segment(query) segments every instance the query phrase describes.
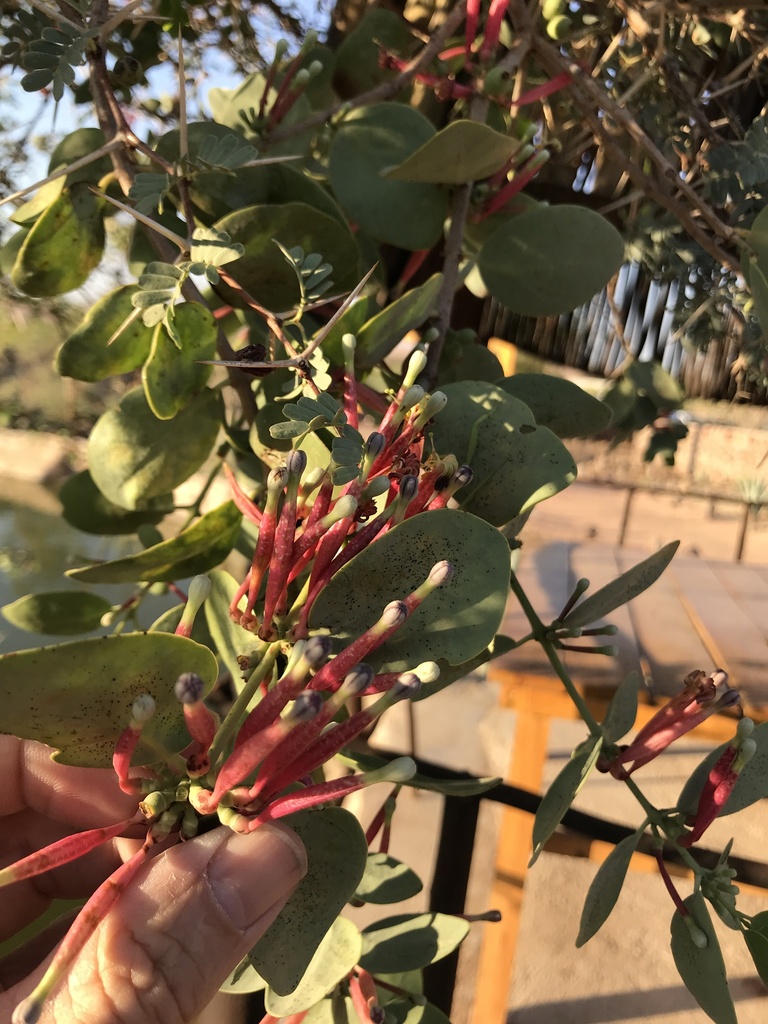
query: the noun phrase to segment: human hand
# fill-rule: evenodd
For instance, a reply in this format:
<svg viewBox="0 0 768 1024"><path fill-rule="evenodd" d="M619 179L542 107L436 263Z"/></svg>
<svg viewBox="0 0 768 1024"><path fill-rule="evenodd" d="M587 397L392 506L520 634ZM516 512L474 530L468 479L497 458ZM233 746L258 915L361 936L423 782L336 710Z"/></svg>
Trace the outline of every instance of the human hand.
<svg viewBox="0 0 768 1024"><path fill-rule="evenodd" d="M266 825L249 835L238 835L222 827L166 850L150 860L99 924L66 977L45 1004L39 1021L45 1024L187 1024L205 1007L234 966L242 959L276 917L307 868L304 849L295 834L281 825ZM120 792L112 772L60 766L51 761L49 747L0 735L0 767L5 782L0 792L0 867L75 831L103 826L132 816L137 800ZM142 840L119 838L56 870L14 884L3 890L0 941L4 941L44 912L52 900L85 898L140 847ZM66 932L67 924L54 926L0 962L0 1020L10 1020L14 1007L33 990L51 959L54 947Z"/></svg>

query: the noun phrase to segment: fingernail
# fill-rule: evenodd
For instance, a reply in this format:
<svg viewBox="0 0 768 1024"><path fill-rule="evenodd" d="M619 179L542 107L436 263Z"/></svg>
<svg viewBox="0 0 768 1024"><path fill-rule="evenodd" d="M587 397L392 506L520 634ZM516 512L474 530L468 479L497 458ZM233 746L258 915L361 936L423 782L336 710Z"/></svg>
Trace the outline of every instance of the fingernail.
<svg viewBox="0 0 768 1024"><path fill-rule="evenodd" d="M245 932L262 923L262 919L271 911L274 918L282 905L306 872L307 864L305 848L295 833L282 825L265 825L252 834L244 835L231 833L218 849L208 864L207 875L212 893L237 930Z"/></svg>

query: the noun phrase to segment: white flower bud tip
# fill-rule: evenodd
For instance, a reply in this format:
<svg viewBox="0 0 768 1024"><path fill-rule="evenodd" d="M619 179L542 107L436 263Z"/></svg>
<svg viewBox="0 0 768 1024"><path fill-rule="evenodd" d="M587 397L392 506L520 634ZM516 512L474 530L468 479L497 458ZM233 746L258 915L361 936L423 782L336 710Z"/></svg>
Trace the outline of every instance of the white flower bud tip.
<svg viewBox="0 0 768 1024"><path fill-rule="evenodd" d="M423 388L418 385L412 385L405 392L401 401L401 408L406 409L411 409L423 400L425 393Z"/></svg>
<svg viewBox="0 0 768 1024"><path fill-rule="evenodd" d="M156 704L151 695L145 693L138 696L134 701L132 707L132 719L138 722L146 722L151 718L156 709Z"/></svg>
<svg viewBox="0 0 768 1024"><path fill-rule="evenodd" d="M387 781L397 783L406 782L413 778L417 771L417 767L412 758L405 756L394 759L382 772L385 776Z"/></svg>
<svg viewBox="0 0 768 1024"><path fill-rule="evenodd" d="M390 691L391 694L398 699L407 699L413 697L421 689L421 681L418 675L413 672L406 672L399 677Z"/></svg>
<svg viewBox="0 0 768 1024"><path fill-rule="evenodd" d="M442 560L434 565L431 570L428 577L429 583L436 587L441 586L450 581L453 575L454 569L452 564L446 560Z"/></svg>
<svg viewBox="0 0 768 1024"><path fill-rule="evenodd" d="M380 621L381 626L387 629L401 625L407 617L408 613L407 607L403 601L397 600L389 603L383 611Z"/></svg>
<svg viewBox="0 0 768 1024"><path fill-rule="evenodd" d="M198 608L203 604L210 594L211 586L211 582L208 576L204 575L197 575L190 581L188 592L188 602Z"/></svg>
<svg viewBox="0 0 768 1024"><path fill-rule="evenodd" d="M440 667L433 661L428 661L418 665L414 671L420 680L422 684L430 684L436 682L440 675Z"/></svg>

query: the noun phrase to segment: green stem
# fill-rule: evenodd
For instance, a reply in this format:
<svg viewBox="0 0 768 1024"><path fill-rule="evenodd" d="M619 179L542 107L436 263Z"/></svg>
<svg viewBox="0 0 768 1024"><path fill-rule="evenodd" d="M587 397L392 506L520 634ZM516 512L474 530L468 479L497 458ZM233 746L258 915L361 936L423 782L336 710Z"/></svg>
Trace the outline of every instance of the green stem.
<svg viewBox="0 0 768 1024"><path fill-rule="evenodd" d="M601 735L602 731L600 726L593 716L562 663L555 647L546 637L547 628L538 616L527 597L514 572L511 572L510 587L519 601L523 610L531 625L533 637L539 642L551 664L592 735L597 736Z"/></svg>
<svg viewBox="0 0 768 1024"><path fill-rule="evenodd" d="M663 831L664 819L660 812L651 804L631 777L628 777L623 780L645 812L649 821Z"/></svg>
<svg viewBox="0 0 768 1024"><path fill-rule="evenodd" d="M211 764L215 764L216 759L224 749L234 733L240 726L247 716L249 703L255 695L259 686L273 668L280 650L280 642L266 643L259 644L264 652L258 665L245 684L222 723L211 746L209 753Z"/></svg>

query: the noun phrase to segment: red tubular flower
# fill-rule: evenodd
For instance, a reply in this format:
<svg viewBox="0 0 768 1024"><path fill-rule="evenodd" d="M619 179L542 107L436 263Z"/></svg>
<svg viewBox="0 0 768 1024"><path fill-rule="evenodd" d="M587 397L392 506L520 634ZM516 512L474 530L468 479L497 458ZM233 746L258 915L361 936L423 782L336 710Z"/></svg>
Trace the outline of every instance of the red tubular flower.
<svg viewBox="0 0 768 1024"><path fill-rule="evenodd" d="M251 522L257 525L261 524L262 512L258 507L242 490L230 466L225 462L223 468L232 493L232 499L240 512Z"/></svg>
<svg viewBox="0 0 768 1024"><path fill-rule="evenodd" d="M129 724L118 739L113 756L113 767L122 791L129 794L135 794L139 792L139 788L135 780L130 779L130 767L132 758L138 744L144 725L154 714L156 707L154 699L148 694L141 694L134 700Z"/></svg>
<svg viewBox="0 0 768 1024"><path fill-rule="evenodd" d="M677 739L718 711L736 705L740 699L739 692L727 686L728 676L723 670L717 669L709 677L701 670L692 671L685 679L683 690L656 713L630 744L613 761L607 769L617 777L622 779L653 759ZM633 766L628 770L621 767L631 762Z"/></svg>
<svg viewBox="0 0 768 1024"><path fill-rule="evenodd" d="M696 813L691 824L693 830L678 841L682 847L689 847L699 840L705 831L722 812L741 772L756 751L756 743L751 737L755 722L748 718L743 718L738 724L736 737L726 748L710 772L701 793Z"/></svg>

